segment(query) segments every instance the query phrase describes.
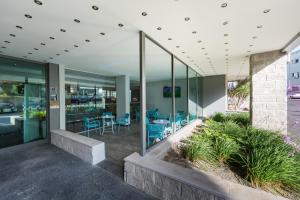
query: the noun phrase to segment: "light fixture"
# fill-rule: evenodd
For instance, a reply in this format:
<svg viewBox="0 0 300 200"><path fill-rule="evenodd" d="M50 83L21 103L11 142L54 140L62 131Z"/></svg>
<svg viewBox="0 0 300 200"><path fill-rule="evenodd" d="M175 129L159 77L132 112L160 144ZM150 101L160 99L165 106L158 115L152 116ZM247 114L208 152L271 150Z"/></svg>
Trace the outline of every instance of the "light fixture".
<svg viewBox="0 0 300 200"><path fill-rule="evenodd" d="M121 23L118 24L119 27L123 27L124 25Z"/></svg>
<svg viewBox="0 0 300 200"><path fill-rule="evenodd" d="M23 27L18 25L17 24L16 28L21 29L23 29Z"/></svg>
<svg viewBox="0 0 300 200"><path fill-rule="evenodd" d="M142 16L147 16L147 12L142 12Z"/></svg>
<svg viewBox="0 0 300 200"><path fill-rule="evenodd" d="M32 53L30 52L27 53L30 55L32 55Z"/></svg>
<svg viewBox="0 0 300 200"><path fill-rule="evenodd" d="M257 36L253 36L252 39L257 39Z"/></svg>
<svg viewBox="0 0 300 200"><path fill-rule="evenodd" d="M185 54L185 52L180 52L183 54Z"/></svg>
<svg viewBox="0 0 300 200"><path fill-rule="evenodd" d="M58 53L55 55L60 56L60 54Z"/></svg>
<svg viewBox="0 0 300 200"><path fill-rule="evenodd" d="M258 24L257 29L259 29L263 28L263 25L259 25Z"/></svg>
<svg viewBox="0 0 300 200"><path fill-rule="evenodd" d="M76 48L80 47L78 45L74 45L75 49Z"/></svg>
<svg viewBox="0 0 300 200"><path fill-rule="evenodd" d="M43 3L42 2L38 0L34 0L34 2L38 5L42 5Z"/></svg>
<svg viewBox="0 0 300 200"><path fill-rule="evenodd" d="M27 56L23 56L23 58L27 58Z"/></svg>
<svg viewBox="0 0 300 200"><path fill-rule="evenodd" d="M158 29L159 31L163 29L161 27L157 27L157 31Z"/></svg>
<svg viewBox="0 0 300 200"><path fill-rule="evenodd" d="M206 48L203 47L200 49L204 50Z"/></svg>
<svg viewBox="0 0 300 200"><path fill-rule="evenodd" d="M3 41L8 44L12 42L9 41Z"/></svg>
<svg viewBox="0 0 300 200"><path fill-rule="evenodd" d="M172 38L168 38L168 40L172 40Z"/></svg>
<svg viewBox="0 0 300 200"><path fill-rule="evenodd" d="M225 51L229 51L229 49L225 49Z"/></svg>
<svg viewBox="0 0 300 200"><path fill-rule="evenodd" d="M180 46L176 46L176 48L180 48Z"/></svg>
<svg viewBox="0 0 300 200"><path fill-rule="evenodd" d="M184 17L186 18L183 20L188 21L191 19L189 17Z"/></svg>
<svg viewBox="0 0 300 200"><path fill-rule="evenodd" d="M99 33L104 36L106 34L103 32Z"/></svg>
<svg viewBox="0 0 300 200"><path fill-rule="evenodd" d="M262 12L265 14L269 13L271 10L272 9L266 9Z"/></svg>
<svg viewBox="0 0 300 200"><path fill-rule="evenodd" d="M16 37L16 35L14 34L8 34L12 37Z"/></svg>
<svg viewBox="0 0 300 200"><path fill-rule="evenodd" d="M248 46L253 47L252 43L251 45Z"/></svg>
<svg viewBox="0 0 300 200"><path fill-rule="evenodd" d="M64 50L65 52L69 52L69 50Z"/></svg>
<svg viewBox="0 0 300 200"><path fill-rule="evenodd" d="M222 23L225 27L226 24L227 26L228 24L230 22L226 21Z"/></svg>
<svg viewBox="0 0 300 200"><path fill-rule="evenodd" d="M195 34L198 32L196 31L191 32L194 34Z"/></svg>
<svg viewBox="0 0 300 200"><path fill-rule="evenodd" d="M60 29L61 32L66 32L66 30L64 29Z"/></svg>
<svg viewBox="0 0 300 200"><path fill-rule="evenodd" d="M226 45L228 45L228 42L223 43Z"/></svg>
<svg viewBox="0 0 300 200"><path fill-rule="evenodd" d="M27 14L23 15L27 18L31 19L33 17L31 15Z"/></svg>
<svg viewBox="0 0 300 200"><path fill-rule="evenodd" d="M37 50L35 51L40 50L38 48L34 48L34 50Z"/></svg>
<svg viewBox="0 0 300 200"><path fill-rule="evenodd" d="M93 10L99 10L99 7L94 5L92 7Z"/></svg>
<svg viewBox="0 0 300 200"><path fill-rule="evenodd" d="M85 42L90 42L90 40L86 39Z"/></svg>
<svg viewBox="0 0 300 200"><path fill-rule="evenodd" d="M40 45L45 46L47 44L44 43L40 43Z"/></svg>
<svg viewBox="0 0 300 200"><path fill-rule="evenodd" d="M53 57L49 57L49 59L53 59Z"/></svg>
<svg viewBox="0 0 300 200"><path fill-rule="evenodd" d="M230 35L228 34L224 34L224 37L228 37Z"/></svg>
<svg viewBox="0 0 300 200"><path fill-rule="evenodd" d="M6 47L5 46L1 46L2 49L6 49Z"/></svg>
<svg viewBox="0 0 300 200"><path fill-rule="evenodd" d="M221 6L223 8L227 7L228 5L226 2L224 3L222 3Z"/></svg>
<svg viewBox="0 0 300 200"><path fill-rule="evenodd" d="M79 23L80 23L80 20L78 19L74 19L74 22Z"/></svg>
<svg viewBox="0 0 300 200"><path fill-rule="evenodd" d="M54 40L56 38L52 37L48 37L52 40Z"/></svg>
<svg viewBox="0 0 300 200"><path fill-rule="evenodd" d="M199 40L198 39L197 43L201 43L203 41Z"/></svg>

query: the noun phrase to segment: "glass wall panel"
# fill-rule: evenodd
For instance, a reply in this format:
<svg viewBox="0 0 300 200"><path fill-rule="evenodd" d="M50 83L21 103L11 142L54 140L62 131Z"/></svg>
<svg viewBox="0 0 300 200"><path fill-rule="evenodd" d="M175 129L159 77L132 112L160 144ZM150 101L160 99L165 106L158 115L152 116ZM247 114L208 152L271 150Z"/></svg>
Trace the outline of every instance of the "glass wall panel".
<svg viewBox="0 0 300 200"><path fill-rule="evenodd" d="M198 94L197 115L198 117L202 117L203 115L203 107L202 109L203 103L203 93L202 78L200 74L197 74L198 79L197 77L198 83L197 82Z"/></svg>
<svg viewBox="0 0 300 200"><path fill-rule="evenodd" d="M174 68L175 88L175 129L176 131L188 124L188 96L187 98L188 92L188 87L187 82L188 84L187 75L187 66L181 62L176 59L174 59Z"/></svg>
<svg viewBox="0 0 300 200"><path fill-rule="evenodd" d="M0 58L0 148L6 147L29 142L45 138L47 133L46 116L46 106L47 104L46 99L45 76L45 69L44 65L23 61L4 58Z"/></svg>
<svg viewBox="0 0 300 200"><path fill-rule="evenodd" d="M116 115L116 82L115 77L107 77L96 74L94 74L72 70L67 69L65 72L66 79L65 90L66 102L65 100L66 108L66 129L73 132L80 132L84 131L83 120L86 117L97 117L104 112L110 112L114 115Z"/></svg>
<svg viewBox="0 0 300 200"><path fill-rule="evenodd" d="M189 87L189 101L188 99L189 105L189 120L190 122L196 119L197 119L197 98L198 100L197 93L198 93L197 88L197 84L198 82L197 77L197 73L193 70L190 68L188 69Z"/></svg>
<svg viewBox="0 0 300 200"><path fill-rule="evenodd" d="M173 132L172 125L172 94L173 96L172 88L171 55L159 47L150 40L146 39L145 50L146 64L145 68L146 82L146 126L147 144L147 148L159 142L165 138Z"/></svg>

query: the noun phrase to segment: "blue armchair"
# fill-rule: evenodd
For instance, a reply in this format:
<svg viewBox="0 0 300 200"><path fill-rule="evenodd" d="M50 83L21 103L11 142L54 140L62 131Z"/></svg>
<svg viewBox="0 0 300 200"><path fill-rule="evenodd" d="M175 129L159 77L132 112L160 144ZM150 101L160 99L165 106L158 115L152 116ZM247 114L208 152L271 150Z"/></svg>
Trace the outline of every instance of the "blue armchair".
<svg viewBox="0 0 300 200"><path fill-rule="evenodd" d="M130 115L129 113L125 113L125 115L121 117L120 117L116 120L116 124L119 126L118 129L118 133L120 130L120 126L122 125L123 126L127 126L129 130L130 126Z"/></svg>
<svg viewBox="0 0 300 200"><path fill-rule="evenodd" d="M163 140L164 138L164 133L165 129L164 125L160 124L148 124L147 127L147 137L148 135L147 145L148 147L155 142L155 139Z"/></svg>
<svg viewBox="0 0 300 200"><path fill-rule="evenodd" d="M87 134L88 137L90 137L90 130L96 130L96 133L98 129L100 134L101 132L101 127L102 129L101 122L101 121L86 117L84 117L83 120L84 125L84 129Z"/></svg>

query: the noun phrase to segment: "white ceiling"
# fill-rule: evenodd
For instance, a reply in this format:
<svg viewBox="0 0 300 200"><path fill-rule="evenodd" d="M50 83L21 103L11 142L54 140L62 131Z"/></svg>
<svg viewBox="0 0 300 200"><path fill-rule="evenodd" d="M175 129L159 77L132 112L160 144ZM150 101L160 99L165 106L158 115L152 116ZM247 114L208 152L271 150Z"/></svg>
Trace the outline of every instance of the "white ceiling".
<svg viewBox="0 0 300 200"><path fill-rule="evenodd" d="M229 79L238 79L247 76L249 69L248 58L250 54L280 49L295 35L300 31L300 0L229 0L225 1L215 0L98 0L40 0L44 5L36 5L33 0L0 0L0 45L6 47L0 49L0 54L18 57L26 56L27 59L38 61L60 63L70 68L110 75L128 74L134 78L138 77L139 60L138 53L138 31L142 30L156 40L182 60L194 68L202 75L206 76L218 74L227 74ZM155 48L148 50L149 55L155 54ZM93 5L99 6L98 12L92 9ZM223 8L220 5L227 1L227 7ZM24 17L25 13L31 15L31 19ZM79 19L81 23L74 23L75 18ZM155 64L161 70L169 70ZM270 9L269 13L263 13L265 9ZM147 12L147 16L142 16L142 12ZM119 22L125 25L119 28ZM60 32L61 27L67 32ZM23 26L21 30L15 26ZM11 38L10 33L17 36ZM191 20L185 21L186 16ZM105 36L101 35L101 31L105 33ZM48 38L55 37L54 41ZM263 28L257 28L260 24ZM85 42L86 38L91 42ZM43 47L41 43L47 44ZM226 26L222 24L228 22ZM161 26L161 30L156 29ZM75 44L80 47L74 47Z"/></svg>

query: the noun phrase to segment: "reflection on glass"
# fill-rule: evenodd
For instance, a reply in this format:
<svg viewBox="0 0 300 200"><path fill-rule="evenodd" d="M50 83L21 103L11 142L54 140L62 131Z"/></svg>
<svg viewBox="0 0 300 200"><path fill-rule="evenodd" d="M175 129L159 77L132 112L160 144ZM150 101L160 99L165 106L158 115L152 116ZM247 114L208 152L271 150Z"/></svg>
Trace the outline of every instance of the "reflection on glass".
<svg viewBox="0 0 300 200"><path fill-rule="evenodd" d="M186 65L185 65L176 59L174 61L174 66L175 86L175 125L176 131L187 125L188 121L188 108L187 103L188 105L187 94L187 69Z"/></svg>
<svg viewBox="0 0 300 200"><path fill-rule="evenodd" d="M72 70L66 70L66 79L65 90L66 102L65 100L66 108L66 125L67 130L74 132L80 132L84 130L83 123L84 117L99 117L104 112L110 112L114 115L116 115L116 82L114 77L106 77L94 74L84 72L80 72Z"/></svg>
<svg viewBox="0 0 300 200"><path fill-rule="evenodd" d="M191 122L197 119L197 107L198 103L197 101L198 97L197 96L198 92L197 85L198 81L197 74L195 71L190 68L188 69L189 87L189 101L188 99L189 105L189 121Z"/></svg>
<svg viewBox="0 0 300 200"><path fill-rule="evenodd" d="M22 61L15 60L4 58L0 58L0 148L30 142L39 139L46 138L46 100L45 77L45 69L43 65Z"/></svg>
<svg viewBox="0 0 300 200"><path fill-rule="evenodd" d="M171 55L170 55L159 47L150 41L151 40L146 39L146 70L145 68L146 76L146 121L147 143L148 148L153 145L161 141L173 132L172 123L172 87L171 64Z"/></svg>

